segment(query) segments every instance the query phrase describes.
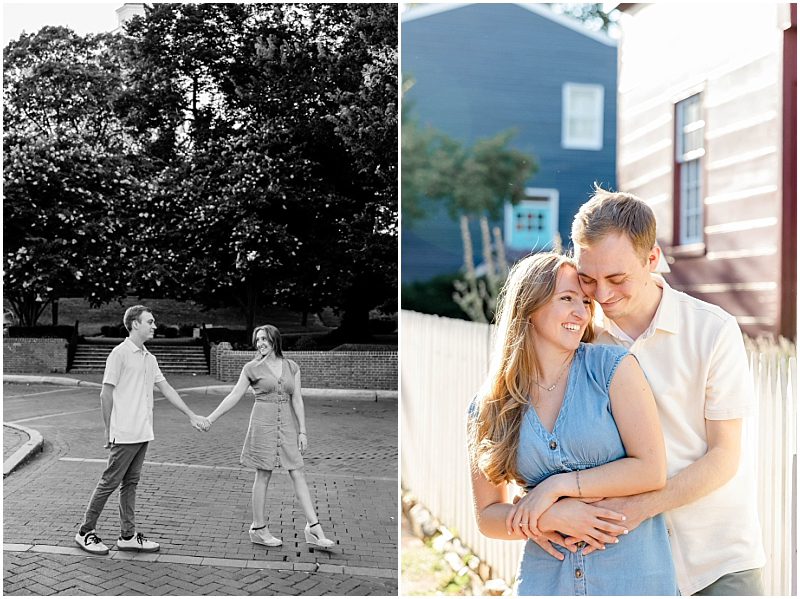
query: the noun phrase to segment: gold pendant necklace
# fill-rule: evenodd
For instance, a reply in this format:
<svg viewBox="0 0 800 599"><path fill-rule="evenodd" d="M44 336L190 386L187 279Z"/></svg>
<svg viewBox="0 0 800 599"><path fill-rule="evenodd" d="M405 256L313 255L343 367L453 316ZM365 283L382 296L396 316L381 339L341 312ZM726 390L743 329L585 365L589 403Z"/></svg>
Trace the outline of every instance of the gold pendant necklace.
<svg viewBox="0 0 800 599"><path fill-rule="evenodd" d="M552 386L548 387L541 385L538 381L534 381L539 387L549 392L553 391L571 363L571 362L574 357L574 352L573 355L569 360L559 375L556 381Z"/></svg>

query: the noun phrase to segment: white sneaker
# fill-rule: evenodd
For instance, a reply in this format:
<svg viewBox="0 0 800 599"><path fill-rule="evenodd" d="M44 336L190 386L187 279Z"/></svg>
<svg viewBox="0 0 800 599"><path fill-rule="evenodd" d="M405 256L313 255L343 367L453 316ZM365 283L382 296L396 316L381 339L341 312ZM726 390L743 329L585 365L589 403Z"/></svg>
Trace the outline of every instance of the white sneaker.
<svg viewBox="0 0 800 599"><path fill-rule="evenodd" d="M123 551L154 552L160 551L160 544L147 540L142 533L137 533L136 536L126 540L121 537L118 538L116 544L118 550Z"/></svg>
<svg viewBox="0 0 800 599"><path fill-rule="evenodd" d="M78 532L75 537L76 544L84 550L92 554L101 555L107 555L109 551L108 547L102 543L101 539L96 535L94 530L92 530L83 535Z"/></svg>

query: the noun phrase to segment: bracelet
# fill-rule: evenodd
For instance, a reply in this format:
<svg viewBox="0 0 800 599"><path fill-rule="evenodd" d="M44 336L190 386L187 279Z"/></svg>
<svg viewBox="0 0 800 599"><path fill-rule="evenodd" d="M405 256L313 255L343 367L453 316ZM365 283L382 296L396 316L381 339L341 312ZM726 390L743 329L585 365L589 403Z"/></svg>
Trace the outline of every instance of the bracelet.
<svg viewBox="0 0 800 599"><path fill-rule="evenodd" d="M578 470L575 471L576 475L577 483L578 488L579 498L582 499L582 493L580 485L579 472Z"/></svg>
<svg viewBox="0 0 800 599"><path fill-rule="evenodd" d="M304 432L300 432L297 434L302 434L307 436L308 435Z"/></svg>

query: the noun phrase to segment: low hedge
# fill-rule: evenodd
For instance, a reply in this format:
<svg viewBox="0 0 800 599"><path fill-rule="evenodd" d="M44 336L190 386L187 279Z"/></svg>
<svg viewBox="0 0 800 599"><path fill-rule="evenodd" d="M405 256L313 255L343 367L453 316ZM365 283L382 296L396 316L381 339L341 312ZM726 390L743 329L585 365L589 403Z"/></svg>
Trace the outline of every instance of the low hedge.
<svg viewBox="0 0 800 599"><path fill-rule="evenodd" d="M11 326L7 328L7 336L15 338L61 338L70 341L75 331L75 327L68 325L41 325L32 327L20 326Z"/></svg>

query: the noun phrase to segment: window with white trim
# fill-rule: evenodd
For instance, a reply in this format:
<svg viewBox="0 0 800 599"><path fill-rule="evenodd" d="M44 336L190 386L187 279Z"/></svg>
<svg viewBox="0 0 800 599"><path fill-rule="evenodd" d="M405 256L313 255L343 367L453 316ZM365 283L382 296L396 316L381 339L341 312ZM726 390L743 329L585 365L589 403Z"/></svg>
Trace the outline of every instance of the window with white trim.
<svg viewBox="0 0 800 599"><path fill-rule="evenodd" d="M558 230L558 190L550 189L526 188L525 193L527 197L515 205L509 203L505 204L504 224L505 234L505 245L512 249L525 251L540 250L552 247L552 240Z"/></svg>
<svg viewBox="0 0 800 599"><path fill-rule="evenodd" d="M696 94L676 104L676 130L675 134L676 156L675 160L678 171L678 185L676 202L678 206L678 245L702 243L704 220L703 215L702 174L701 159L704 155L704 121L701 117L701 101L700 94Z"/></svg>
<svg viewBox="0 0 800 599"><path fill-rule="evenodd" d="M589 84L565 83L562 89L562 147L568 149L601 150L603 146L604 89L603 85Z"/></svg>

